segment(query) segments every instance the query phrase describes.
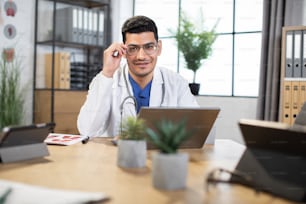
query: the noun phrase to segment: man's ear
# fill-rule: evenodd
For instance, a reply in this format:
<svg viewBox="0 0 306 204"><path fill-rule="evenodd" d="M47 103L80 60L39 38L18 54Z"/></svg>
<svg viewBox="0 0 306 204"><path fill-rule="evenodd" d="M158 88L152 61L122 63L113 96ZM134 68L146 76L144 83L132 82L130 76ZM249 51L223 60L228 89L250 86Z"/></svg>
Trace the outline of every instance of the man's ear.
<svg viewBox="0 0 306 204"><path fill-rule="evenodd" d="M158 56L160 56L162 51L162 41L160 40L158 40L158 49L159 47L158 52Z"/></svg>

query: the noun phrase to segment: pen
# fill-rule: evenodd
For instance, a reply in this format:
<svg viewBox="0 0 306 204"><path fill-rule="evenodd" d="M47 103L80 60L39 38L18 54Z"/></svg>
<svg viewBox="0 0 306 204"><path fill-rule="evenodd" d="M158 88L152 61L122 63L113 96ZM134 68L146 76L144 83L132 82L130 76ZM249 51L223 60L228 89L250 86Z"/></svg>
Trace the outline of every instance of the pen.
<svg viewBox="0 0 306 204"><path fill-rule="evenodd" d="M112 55L113 57L117 57L119 54L120 53L116 50L117 51L114 51Z"/></svg>
<svg viewBox="0 0 306 204"><path fill-rule="evenodd" d="M90 137L87 136L87 137L82 140L82 144L84 144L88 143L88 142L90 138Z"/></svg>

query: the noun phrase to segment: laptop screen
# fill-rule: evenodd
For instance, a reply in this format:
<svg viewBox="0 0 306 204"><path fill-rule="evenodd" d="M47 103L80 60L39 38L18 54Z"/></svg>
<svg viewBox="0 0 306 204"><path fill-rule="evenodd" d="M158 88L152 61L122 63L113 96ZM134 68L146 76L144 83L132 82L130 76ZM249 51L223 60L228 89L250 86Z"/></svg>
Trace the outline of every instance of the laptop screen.
<svg viewBox="0 0 306 204"><path fill-rule="evenodd" d="M186 126L187 130L194 131L194 134L181 144L180 148L202 148L211 130L220 111L220 108L180 108L158 107L142 107L138 116L139 118L143 118L145 121L147 126L155 131L155 124L162 120L169 120L176 123L184 119L186 120ZM148 141L147 147L150 149L155 149L156 147Z"/></svg>

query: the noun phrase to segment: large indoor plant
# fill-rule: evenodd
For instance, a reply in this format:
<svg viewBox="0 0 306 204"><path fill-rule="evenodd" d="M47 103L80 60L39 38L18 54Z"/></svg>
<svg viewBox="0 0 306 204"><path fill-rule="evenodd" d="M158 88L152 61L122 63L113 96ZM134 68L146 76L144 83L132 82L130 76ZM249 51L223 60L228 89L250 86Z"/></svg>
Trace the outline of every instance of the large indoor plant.
<svg viewBox="0 0 306 204"><path fill-rule="evenodd" d="M171 190L183 189L186 185L188 163L189 157L187 153L178 152L179 147L192 133L186 129L186 121L182 120L176 123L169 120L162 120L155 124L156 128L155 130L148 128L146 130L148 136L148 140L154 144L159 150L152 155L152 176L153 186L158 189Z"/></svg>
<svg viewBox="0 0 306 204"><path fill-rule="evenodd" d="M179 52L182 53L186 63L186 68L193 71L193 81L189 84L192 92L194 95L198 95L200 84L196 82L196 76L197 70L201 67L203 60L207 59L211 55L212 51L212 46L216 39L217 35L215 31L217 24L210 30L205 29L204 22L203 18L201 18L201 22L198 24L193 23L187 15L183 11L180 17L178 29L174 32L172 31L176 40Z"/></svg>
<svg viewBox="0 0 306 204"><path fill-rule="evenodd" d="M24 115L24 96L21 88L20 79L20 62L17 58L7 54L6 50L4 50L0 59L0 126L1 130L4 126L18 125L22 124Z"/></svg>
<svg viewBox="0 0 306 204"><path fill-rule="evenodd" d="M118 142L118 147L117 162L118 166L125 168L138 168L145 167L146 163L146 143L145 136L146 138L145 132L146 126L144 120L136 117L131 116L124 119L121 123L121 129Z"/></svg>

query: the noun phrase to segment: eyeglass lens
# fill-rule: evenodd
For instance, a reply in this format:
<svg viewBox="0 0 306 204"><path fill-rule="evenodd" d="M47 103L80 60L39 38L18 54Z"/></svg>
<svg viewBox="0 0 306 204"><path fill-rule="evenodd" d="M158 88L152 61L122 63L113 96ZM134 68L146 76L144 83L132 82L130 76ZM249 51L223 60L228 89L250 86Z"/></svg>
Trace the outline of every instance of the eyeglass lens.
<svg viewBox="0 0 306 204"><path fill-rule="evenodd" d="M147 43L149 44L145 44L141 46L139 45L128 45L127 48L127 54L130 55L136 55L142 47L144 51L147 55L151 55L154 54L157 50L157 44L153 43Z"/></svg>

